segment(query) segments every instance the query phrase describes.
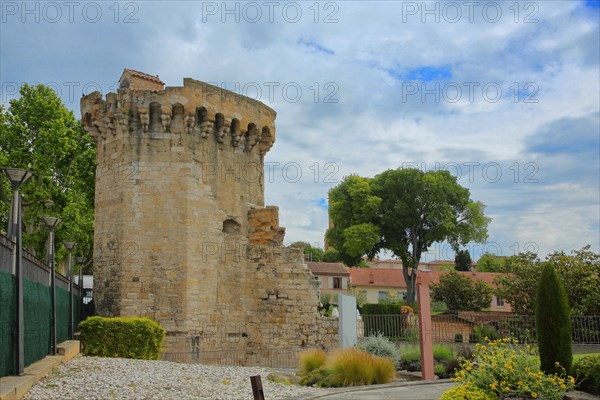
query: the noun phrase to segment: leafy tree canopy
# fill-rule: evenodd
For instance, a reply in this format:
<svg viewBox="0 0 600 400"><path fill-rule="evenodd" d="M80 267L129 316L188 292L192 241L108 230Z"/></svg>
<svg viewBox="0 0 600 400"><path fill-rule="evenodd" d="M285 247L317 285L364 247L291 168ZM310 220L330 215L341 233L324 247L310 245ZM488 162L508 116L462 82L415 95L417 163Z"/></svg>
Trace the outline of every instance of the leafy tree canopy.
<svg viewBox="0 0 600 400"><path fill-rule="evenodd" d="M505 272L510 272L510 263L509 258L505 257L500 257L490 253L486 253L481 256L477 262L476 271L479 272L494 272L498 273Z"/></svg>
<svg viewBox="0 0 600 400"><path fill-rule="evenodd" d="M470 271L472 261L468 250L460 250L456 253L455 260L455 269L458 271Z"/></svg>
<svg viewBox="0 0 600 400"><path fill-rule="evenodd" d="M511 275L496 278L497 294L508 301L515 313L525 315L535 315L535 288L537 288L543 267L548 264L555 269L564 285L570 309L571 315L600 315L600 303L599 299L600 287L600 254L589 251L589 246L568 255L563 252L554 252L542 261L533 253L522 253L508 259L511 271Z"/></svg>
<svg viewBox="0 0 600 400"><path fill-rule="evenodd" d="M484 242L487 238L487 229L490 219L484 216L484 204L470 200L469 190L459 185L449 171L434 171L424 172L417 169L387 170L371 179L354 175L347 177L336 187L329 191L329 214L334 226L327 231L327 240L338 251L343 262L350 266L357 265L365 254L370 260L381 250L388 250L402 260L404 277L407 283L407 301L414 302L416 275L421 255L435 242L448 241L455 250L469 242Z"/></svg>
<svg viewBox="0 0 600 400"><path fill-rule="evenodd" d="M321 261L326 262L341 262L341 259L338 251L334 249L328 249L324 251Z"/></svg>
<svg viewBox="0 0 600 400"><path fill-rule="evenodd" d="M473 282L470 278L452 270L451 272L441 275L439 284L430 284L432 300L443 302L447 305L449 310L454 311L479 311L486 308L489 308L492 300L492 290L487 284L482 281Z"/></svg>
<svg viewBox="0 0 600 400"><path fill-rule="evenodd" d="M25 84L20 88L20 98L11 100L8 109L0 107L0 166L27 169L36 174L20 189L23 196L24 213L23 217L24 227L23 238L24 246L42 260L46 251L45 246L48 233L40 218L45 214L62 218L62 224L56 229L56 260L63 259L66 253L62 241L78 241L76 254L85 255L91 254L93 239L94 189L95 179L95 145L76 119L73 113L66 108L53 90L42 85L33 86ZM0 185L0 222L2 231L7 226L11 197L11 189L7 179L2 178ZM54 206L45 209L44 200L52 200Z"/></svg>
<svg viewBox="0 0 600 400"><path fill-rule="evenodd" d="M291 246L298 247L302 247L304 256L306 261L317 262L322 261L324 251L318 247L314 247L310 244L306 242L299 241L291 244Z"/></svg>

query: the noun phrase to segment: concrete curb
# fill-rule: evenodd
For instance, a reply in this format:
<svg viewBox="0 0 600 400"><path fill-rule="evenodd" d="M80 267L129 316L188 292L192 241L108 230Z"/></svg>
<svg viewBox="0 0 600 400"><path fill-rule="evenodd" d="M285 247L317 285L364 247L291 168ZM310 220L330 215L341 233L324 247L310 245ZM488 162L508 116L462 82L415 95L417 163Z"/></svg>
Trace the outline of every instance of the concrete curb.
<svg viewBox="0 0 600 400"><path fill-rule="evenodd" d="M57 346L58 355L54 356L49 355L25 368L23 376L9 376L0 378L0 400L21 400L33 385L62 363L70 360L80 353L80 346L79 341L65 341Z"/></svg>
<svg viewBox="0 0 600 400"><path fill-rule="evenodd" d="M326 393L302 395L289 398L288 400L309 400L320 399L344 393L359 392L403 387L418 386L438 384L448 383L452 383L451 379L439 379L434 381L417 381L399 382L387 384L357 386L335 389L329 389Z"/></svg>

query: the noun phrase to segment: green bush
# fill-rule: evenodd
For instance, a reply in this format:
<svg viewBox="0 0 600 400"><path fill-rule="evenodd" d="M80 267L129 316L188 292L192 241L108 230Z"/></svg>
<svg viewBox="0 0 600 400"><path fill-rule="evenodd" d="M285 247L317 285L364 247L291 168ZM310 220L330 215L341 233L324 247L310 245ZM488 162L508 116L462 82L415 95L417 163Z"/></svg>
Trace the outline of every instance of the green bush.
<svg viewBox="0 0 600 400"><path fill-rule="evenodd" d="M482 391L476 388L471 385L468 384L464 385L456 386L449 390L443 393L439 400L496 400L497 398Z"/></svg>
<svg viewBox="0 0 600 400"><path fill-rule="evenodd" d="M547 374L559 373L561 367L570 373L572 365L572 325L569 306L564 287L556 271L551 265L547 264L544 268L538 283L535 306L536 326L541 369ZM560 364L558 368L556 363Z"/></svg>
<svg viewBox="0 0 600 400"><path fill-rule="evenodd" d="M457 360L457 356L455 355L453 350L450 345L437 343L433 345L433 355L435 360L439 361L443 361L447 362ZM417 345L411 345L403 348L401 357L402 361L408 363L420 360L420 347Z"/></svg>
<svg viewBox="0 0 600 400"><path fill-rule="evenodd" d="M146 318L107 318L94 316L87 319L79 324L84 355L107 357L116 357L155 360L159 358L161 347L166 331L158 323Z"/></svg>
<svg viewBox="0 0 600 400"><path fill-rule="evenodd" d="M421 360L420 359L420 349L418 345L412 345L408 346L405 346L402 351L401 360L402 358L403 362L408 363Z"/></svg>
<svg viewBox="0 0 600 400"><path fill-rule="evenodd" d="M439 363L435 363L434 366L434 373L441 379L447 379L449 376L444 365Z"/></svg>
<svg viewBox="0 0 600 400"><path fill-rule="evenodd" d="M579 389L592 394L600 395L600 354L596 354L587 356L577 361L574 365L573 370L577 380Z"/></svg>
<svg viewBox="0 0 600 400"><path fill-rule="evenodd" d="M400 352L396 345L388 339L379 333L377 336L371 337L366 338L359 342L359 343L356 347L361 350L365 351L376 356L388 357L395 363L399 360L400 356Z"/></svg>
<svg viewBox="0 0 600 400"><path fill-rule="evenodd" d="M361 312L362 315L401 315L401 304L374 304L368 303L363 305Z"/></svg>
<svg viewBox="0 0 600 400"><path fill-rule="evenodd" d="M449 361L456 360L457 358L451 346L444 344L433 344L433 355L436 360L445 361Z"/></svg>
<svg viewBox="0 0 600 400"><path fill-rule="evenodd" d="M326 387L331 387L327 379L328 375L326 370L324 367L320 367L312 370L305 374L300 374L300 378L299 385L309 386Z"/></svg>
<svg viewBox="0 0 600 400"><path fill-rule="evenodd" d="M490 341L500 339L500 335L495 327L491 325L486 324L482 324L474 327L474 334L477 339L477 341L481 342L485 342L487 337L487 341Z"/></svg>

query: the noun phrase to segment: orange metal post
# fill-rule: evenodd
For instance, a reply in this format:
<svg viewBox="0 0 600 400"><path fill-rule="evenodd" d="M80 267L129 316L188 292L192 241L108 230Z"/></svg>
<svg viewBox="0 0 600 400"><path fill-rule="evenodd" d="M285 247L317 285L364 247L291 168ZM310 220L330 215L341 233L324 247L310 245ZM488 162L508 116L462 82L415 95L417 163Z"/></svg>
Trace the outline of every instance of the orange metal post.
<svg viewBox="0 0 600 400"><path fill-rule="evenodd" d="M429 289L430 277L427 272L419 271L416 282L418 299L420 342L422 380L435 380L434 370L433 347L433 334L431 318L430 303L430 293Z"/></svg>

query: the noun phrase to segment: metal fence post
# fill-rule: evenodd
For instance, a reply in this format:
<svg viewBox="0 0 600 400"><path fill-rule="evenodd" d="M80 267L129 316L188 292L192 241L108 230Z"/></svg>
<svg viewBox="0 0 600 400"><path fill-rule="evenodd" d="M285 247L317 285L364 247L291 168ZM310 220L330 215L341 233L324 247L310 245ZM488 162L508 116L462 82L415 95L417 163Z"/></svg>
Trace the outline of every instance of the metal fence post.
<svg viewBox="0 0 600 400"><path fill-rule="evenodd" d="M261 377L260 375L250 376L254 400L265 400L264 393L262 385Z"/></svg>

